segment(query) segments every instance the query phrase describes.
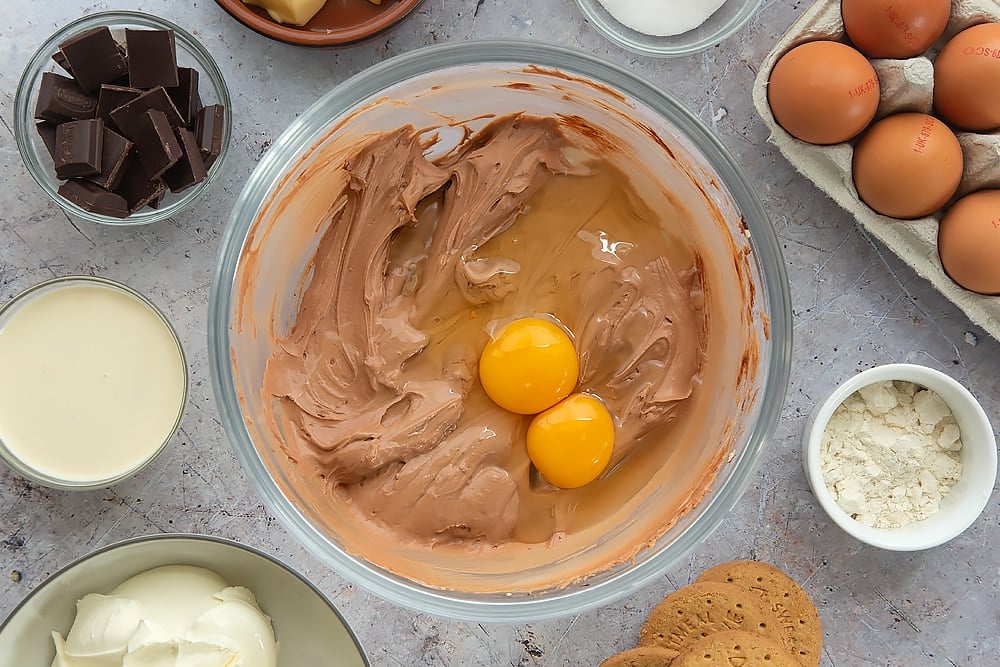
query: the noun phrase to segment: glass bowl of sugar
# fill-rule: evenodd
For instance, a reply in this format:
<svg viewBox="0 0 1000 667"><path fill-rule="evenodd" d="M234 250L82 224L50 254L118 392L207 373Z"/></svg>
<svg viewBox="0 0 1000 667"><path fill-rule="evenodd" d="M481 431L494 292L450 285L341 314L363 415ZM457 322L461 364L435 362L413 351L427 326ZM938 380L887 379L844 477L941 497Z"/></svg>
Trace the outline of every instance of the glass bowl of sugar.
<svg viewBox="0 0 1000 667"><path fill-rule="evenodd" d="M996 439L986 413L973 395L956 380L937 370L914 364L890 364L869 369L845 381L813 411L803 437L803 466L815 497L834 523L860 541L890 551L915 551L935 547L959 536L979 517L991 496L997 473Z"/></svg>
<svg viewBox="0 0 1000 667"><path fill-rule="evenodd" d="M610 41L632 52L653 57L680 57L695 54L717 45L738 31L756 14L762 4L762 0L577 0L578 5L589 22Z"/></svg>

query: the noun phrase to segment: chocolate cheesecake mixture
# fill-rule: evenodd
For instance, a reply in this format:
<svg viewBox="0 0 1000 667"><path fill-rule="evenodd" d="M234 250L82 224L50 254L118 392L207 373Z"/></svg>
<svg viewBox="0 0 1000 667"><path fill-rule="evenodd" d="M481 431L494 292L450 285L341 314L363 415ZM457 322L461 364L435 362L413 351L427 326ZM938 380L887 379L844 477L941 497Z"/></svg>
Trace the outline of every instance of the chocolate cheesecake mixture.
<svg viewBox="0 0 1000 667"><path fill-rule="evenodd" d="M627 177L606 161L575 148L554 119L512 116L498 119L438 160L425 158L431 138L411 126L373 137L340 166L350 176L331 213L333 219L318 245L293 325L276 343L265 373L264 392L273 398L275 428L302 475L325 480L333 504L401 540L429 547L552 543L606 519L652 476L650 449L671 448L670 425L699 384L704 355L705 303L699 258L633 190ZM477 361L491 331L509 320L539 314L555 316L573 333L581 364L580 389L600 395L616 418L615 456L602 478L578 490L562 490L549 486L532 471L523 443L529 418L502 410L488 399L478 383Z"/></svg>

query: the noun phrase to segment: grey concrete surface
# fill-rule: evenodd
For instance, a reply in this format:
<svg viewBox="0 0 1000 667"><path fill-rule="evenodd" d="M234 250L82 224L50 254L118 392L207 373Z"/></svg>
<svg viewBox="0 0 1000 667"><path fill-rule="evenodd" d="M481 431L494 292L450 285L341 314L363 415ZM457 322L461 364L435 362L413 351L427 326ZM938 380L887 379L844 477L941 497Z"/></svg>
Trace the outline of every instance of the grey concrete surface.
<svg viewBox="0 0 1000 667"><path fill-rule="evenodd" d="M428 0L404 25L380 40L341 51L309 51L271 42L240 26L209 0L62 1L11 0L0 33L0 303L42 279L69 273L97 274L126 282L153 298L175 322L188 352L192 387L183 427L164 455L138 477L109 490L85 494L59 493L32 485L5 470L0 475L0 618L49 574L96 547L141 534L180 531L210 533L257 545L306 574L334 600L358 633L376 665L590 665L634 643L645 615L664 594L691 581L703 568L727 559L754 558L776 563L801 582L814 599L825 626L824 666L996 665L1000 649L1000 498L995 491L982 517L957 540L928 552L885 553L852 540L827 518L811 495L801 469L798 446L807 414L834 384L865 368L886 362L915 362L943 370L973 390L995 424L1000 423L1000 345L977 328L909 268L859 230L852 219L801 177L770 147L749 98L756 65L809 2L770 0L743 31L718 47L690 58L662 61L634 56L606 42L584 21L573 1ZM397 608L346 582L297 545L260 504L231 452L219 420L208 375L206 344L207 297L220 234L242 182L284 127L328 88L380 59L435 42L511 36L542 39L589 51L624 66L666 88L702 117L735 155L760 193L782 242L793 291L795 348L791 381L781 423L750 489L723 526L684 562L646 589L604 608L545 623L505 626L445 621ZM21 69L40 40L77 15L124 6L161 15L191 29L217 58L235 97L234 143L224 175L196 207L172 220L145 228L113 229L82 223L74 227L56 206L46 201L21 164L12 133L13 98Z"/></svg>

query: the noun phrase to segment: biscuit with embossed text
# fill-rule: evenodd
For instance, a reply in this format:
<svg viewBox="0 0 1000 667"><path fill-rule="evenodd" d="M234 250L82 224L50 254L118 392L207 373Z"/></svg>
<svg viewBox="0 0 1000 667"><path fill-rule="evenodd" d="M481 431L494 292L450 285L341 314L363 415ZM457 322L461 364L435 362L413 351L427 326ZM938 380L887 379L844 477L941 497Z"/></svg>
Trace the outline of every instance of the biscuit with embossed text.
<svg viewBox="0 0 1000 667"><path fill-rule="evenodd" d="M748 589L728 583L710 582L696 582L669 595L653 609L640 631L640 646L660 646L680 651L702 638L717 632L736 629L768 634L771 615L765 615L759 597Z"/></svg>
<svg viewBox="0 0 1000 667"><path fill-rule="evenodd" d="M611 656L601 663L600 667L669 667L674 659L679 653L675 650L657 646L640 646Z"/></svg>
<svg viewBox="0 0 1000 667"><path fill-rule="evenodd" d="M730 630L712 634L695 642L670 663L670 667L799 667L799 663L778 641L753 632Z"/></svg>
<svg viewBox="0 0 1000 667"><path fill-rule="evenodd" d="M734 561L721 564L703 572L698 581L710 581L726 583L747 588L759 596L767 610L776 618L770 625L780 632L768 634L781 642L803 667L819 667L823 637L821 623L817 610L806 592L792 579L781 570L768 564L755 561Z"/></svg>

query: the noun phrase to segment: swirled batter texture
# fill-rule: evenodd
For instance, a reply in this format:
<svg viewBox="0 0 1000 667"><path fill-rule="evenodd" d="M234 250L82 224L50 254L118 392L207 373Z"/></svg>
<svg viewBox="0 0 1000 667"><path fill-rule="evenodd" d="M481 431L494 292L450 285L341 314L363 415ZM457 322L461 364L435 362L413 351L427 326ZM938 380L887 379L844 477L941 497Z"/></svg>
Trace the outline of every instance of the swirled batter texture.
<svg viewBox="0 0 1000 667"><path fill-rule="evenodd" d="M350 175L313 259L293 326L276 344L265 373L264 391L276 401L275 426L284 436L286 451L307 476L323 476L332 491L363 519L408 541L430 545L545 543L605 519L629 498L629 455L642 449L670 447L669 425L699 385L704 355L704 297L699 258L633 190L627 177L606 161L576 149L555 119L512 116L498 119L437 160L426 157L433 138L411 126L373 137L341 166ZM557 318L574 334L581 365L580 389L601 396L615 417L617 430L614 458L602 478L578 490L556 490L532 471L523 443L529 418L506 412L488 400L478 381L476 363L490 332L511 319L540 314Z"/></svg>

